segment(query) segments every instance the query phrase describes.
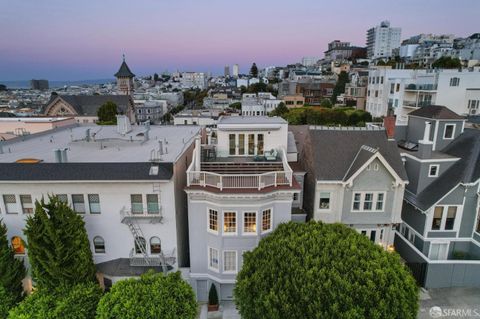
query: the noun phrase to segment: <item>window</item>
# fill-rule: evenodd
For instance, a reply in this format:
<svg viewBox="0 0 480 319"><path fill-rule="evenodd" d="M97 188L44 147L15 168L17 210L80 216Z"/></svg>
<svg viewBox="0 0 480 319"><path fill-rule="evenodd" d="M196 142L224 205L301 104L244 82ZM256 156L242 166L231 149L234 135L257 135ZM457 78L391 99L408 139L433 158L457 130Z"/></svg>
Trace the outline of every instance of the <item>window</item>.
<svg viewBox="0 0 480 319"><path fill-rule="evenodd" d="M99 214L101 213L100 206L100 202L99 195L97 194L88 194L89 209L91 214Z"/></svg>
<svg viewBox="0 0 480 319"><path fill-rule="evenodd" d="M67 194L58 194L56 195L58 199L58 200L64 203L68 204L68 198Z"/></svg>
<svg viewBox="0 0 480 319"><path fill-rule="evenodd" d="M137 254L141 254L146 253L146 240L142 237L136 237L135 240L134 244L135 248L135 253Z"/></svg>
<svg viewBox="0 0 480 319"><path fill-rule="evenodd" d="M208 221L209 219L208 226L209 224L208 229L213 232L218 233L218 211L211 209L209 209L208 212Z"/></svg>
<svg viewBox="0 0 480 319"><path fill-rule="evenodd" d="M430 165L429 168L429 172L428 176L431 177L436 177L438 176L439 166L440 165Z"/></svg>
<svg viewBox="0 0 480 319"><path fill-rule="evenodd" d="M319 209L324 210L329 210L330 208L330 192L320 192Z"/></svg>
<svg viewBox="0 0 480 319"><path fill-rule="evenodd" d="M445 209L441 206L437 206L434 210L434 214L432 222L432 230L440 230L443 213L443 209Z"/></svg>
<svg viewBox="0 0 480 319"><path fill-rule="evenodd" d="M159 238L157 237L151 237L150 242L150 253L153 254L160 254L161 252L161 242Z"/></svg>
<svg viewBox="0 0 480 319"><path fill-rule="evenodd" d="M399 92L400 90L400 85L398 82L396 85L396 92Z"/></svg>
<svg viewBox="0 0 480 319"><path fill-rule="evenodd" d="M84 194L73 194L72 197L73 208L75 212L82 214L86 213L85 212Z"/></svg>
<svg viewBox="0 0 480 319"><path fill-rule="evenodd" d="M257 154L259 155L263 155L264 153L264 135L262 134L258 134L257 137L257 147L258 149Z"/></svg>
<svg viewBox="0 0 480 319"><path fill-rule="evenodd" d="M454 226L457 209L457 207L455 206L449 206L447 210L447 215L445 223L445 230L453 230Z"/></svg>
<svg viewBox="0 0 480 319"><path fill-rule="evenodd" d="M364 194L364 200L363 209L366 211L372 210L373 198L373 193L368 193Z"/></svg>
<svg viewBox="0 0 480 319"><path fill-rule="evenodd" d="M394 93L395 85L394 83L391 83L390 88L390 94L393 94Z"/></svg>
<svg viewBox="0 0 480 319"><path fill-rule="evenodd" d="M480 206L477 213L477 219L476 232L480 233Z"/></svg>
<svg viewBox="0 0 480 319"><path fill-rule="evenodd" d="M31 195L20 195L20 200L22 208L22 212L25 214L29 214L33 213L33 205Z"/></svg>
<svg viewBox="0 0 480 319"><path fill-rule="evenodd" d="M208 267L211 269L218 271L219 267L219 262L218 258L219 258L218 254L218 250L211 247L209 247L209 251L208 255L209 261Z"/></svg>
<svg viewBox="0 0 480 319"><path fill-rule="evenodd" d="M24 255L25 253L25 248L23 240L18 236L14 236L11 240L12 247L16 255Z"/></svg>
<svg viewBox="0 0 480 319"><path fill-rule="evenodd" d="M476 115L478 112L480 108L480 100L469 100L468 103L469 114L472 115Z"/></svg>
<svg viewBox="0 0 480 319"><path fill-rule="evenodd" d="M148 194L146 195L147 203L147 210L148 214L159 214L160 212L160 208L159 203L158 194Z"/></svg>
<svg viewBox="0 0 480 319"><path fill-rule="evenodd" d="M239 155L244 155L245 153L245 134L240 134L238 135L239 139L239 149L238 151Z"/></svg>
<svg viewBox="0 0 480 319"><path fill-rule="evenodd" d="M380 212L384 210L385 196L386 198L385 192L372 192L364 193L358 192L353 194L352 211L362 211L366 212L371 211Z"/></svg>
<svg viewBox="0 0 480 319"><path fill-rule="evenodd" d="M373 168L376 172L377 171L379 170L379 166L378 163L374 163L376 164L373 164Z"/></svg>
<svg viewBox="0 0 480 319"><path fill-rule="evenodd" d="M384 193L378 193L377 195L376 210L379 211L383 211L384 199Z"/></svg>
<svg viewBox="0 0 480 319"><path fill-rule="evenodd" d="M299 193L294 193L293 196L293 201L298 201L299 197Z"/></svg>
<svg viewBox="0 0 480 319"><path fill-rule="evenodd" d="M353 206L353 210L360 210L361 198L361 194L359 193L355 193L354 195Z"/></svg>
<svg viewBox="0 0 480 319"><path fill-rule="evenodd" d="M380 84L383 84L384 80L384 78L382 75L380 78Z"/></svg>
<svg viewBox="0 0 480 319"><path fill-rule="evenodd" d="M244 212L244 224L243 233L245 233L256 234L257 230L256 223L256 212Z"/></svg>
<svg viewBox="0 0 480 319"><path fill-rule="evenodd" d="M455 124L448 124L445 126L444 135L444 139L453 139L454 135L455 128Z"/></svg>
<svg viewBox="0 0 480 319"><path fill-rule="evenodd" d="M266 232L272 230L272 222L271 209L267 209L262 211L262 232Z"/></svg>
<svg viewBox="0 0 480 319"><path fill-rule="evenodd" d="M237 252L235 251L224 251L224 260L223 267L224 272L236 272L237 268Z"/></svg>
<svg viewBox="0 0 480 319"><path fill-rule="evenodd" d="M143 214L143 208L142 195L140 194L132 194L131 197L131 208L132 214Z"/></svg>
<svg viewBox="0 0 480 319"><path fill-rule="evenodd" d="M378 90L375 90L375 97L378 97Z"/></svg>
<svg viewBox="0 0 480 319"><path fill-rule="evenodd" d="M234 212L224 212L224 227L223 232L227 234L232 234L236 233L237 229L236 224L236 213Z"/></svg>
<svg viewBox="0 0 480 319"><path fill-rule="evenodd" d="M454 77L450 79L450 86L459 86L460 79L456 77Z"/></svg>
<svg viewBox="0 0 480 319"><path fill-rule="evenodd" d="M104 239L102 237L98 236L95 236L93 240L94 248L94 252L97 253L104 253L106 252Z"/></svg>
<svg viewBox="0 0 480 319"><path fill-rule="evenodd" d="M229 155L235 155L236 153L236 135L234 134L229 134Z"/></svg>
<svg viewBox="0 0 480 319"><path fill-rule="evenodd" d="M16 201L16 196L12 194L8 194L10 195L3 195L3 199L5 204L6 213L9 214L16 214L18 213L18 209Z"/></svg>

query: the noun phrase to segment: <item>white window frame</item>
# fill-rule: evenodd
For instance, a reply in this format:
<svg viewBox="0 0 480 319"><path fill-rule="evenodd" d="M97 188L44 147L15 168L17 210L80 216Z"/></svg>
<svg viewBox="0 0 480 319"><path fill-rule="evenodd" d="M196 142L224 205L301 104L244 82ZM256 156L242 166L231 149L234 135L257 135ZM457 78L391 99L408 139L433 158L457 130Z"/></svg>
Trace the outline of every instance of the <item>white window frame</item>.
<svg viewBox="0 0 480 319"><path fill-rule="evenodd" d="M245 235L251 236L252 235L257 235L258 231L258 215L257 211L244 211L242 215L242 234ZM244 216L248 213L249 214L255 214L255 227L256 231L254 232L250 232L246 231L245 224L246 216Z"/></svg>
<svg viewBox="0 0 480 319"><path fill-rule="evenodd" d="M220 221L220 217L218 209L214 209L209 207L208 206L206 210L207 218L207 230L208 232L213 234L218 235L220 226L219 221ZM216 220L217 226L217 231L211 229L210 226L210 210L218 212L217 213L217 222Z"/></svg>
<svg viewBox="0 0 480 319"><path fill-rule="evenodd" d="M352 192L352 197L351 212L354 213L359 213L384 212L385 210L385 204L387 201L387 192L385 191L356 191ZM365 197L366 194L373 194L372 201L372 209L370 210L366 210L364 209ZM355 194L360 194L360 208L357 210L354 209L355 198ZM382 209L377 211L378 194L383 194L383 198L382 203L383 201Z"/></svg>
<svg viewBox="0 0 480 319"><path fill-rule="evenodd" d="M452 231L458 232L460 223L459 220L461 220L463 213L463 206L461 205L435 205L434 207L433 205L431 212L430 217L428 220L429 226L428 231L433 232L454 232ZM451 207L456 207L456 212L454 224L452 229L445 229L447 216L448 216L448 208ZM441 223L440 224L440 229L432 229L433 224L434 212L436 207L443 207Z"/></svg>
<svg viewBox="0 0 480 319"><path fill-rule="evenodd" d="M87 203L85 200L85 196L84 194L74 193L76 194L71 194L71 198L72 208L77 214L86 214L87 212ZM75 203L74 198L75 196L79 196L78 197L82 196L83 202L81 203ZM79 212L77 211L75 205L78 204L76 205L82 204L83 206L83 212Z"/></svg>
<svg viewBox="0 0 480 319"><path fill-rule="evenodd" d="M319 193L319 198L318 203L319 203L317 207L318 211L331 211L332 197L332 192L330 191L326 191L320 190ZM322 193L327 193L329 194L328 199L329 200L328 204L328 208L321 208L320 205L322 197Z"/></svg>
<svg viewBox="0 0 480 319"><path fill-rule="evenodd" d="M101 205L100 194L91 194L87 194L88 208L88 210L89 214L98 215L102 214L101 213ZM98 206L99 210L98 212L94 212L92 213L92 203L90 199L91 196L95 196L96 195L98 197ZM93 203L93 204L97 204L97 203Z"/></svg>
<svg viewBox="0 0 480 319"><path fill-rule="evenodd" d="M219 258L220 258L219 254L219 250L213 247L208 246L207 248L208 256L207 263L208 269L217 272L219 272L220 262ZM211 251L216 251L217 257L217 268L211 266L211 258L212 256Z"/></svg>
<svg viewBox="0 0 480 319"><path fill-rule="evenodd" d="M431 255L432 251L432 246L436 244L437 245L447 245L446 254L445 258L432 259L433 260L447 260L448 258L448 254L450 246L450 242L448 241L431 241L429 247L428 258L431 259Z"/></svg>
<svg viewBox="0 0 480 319"><path fill-rule="evenodd" d="M222 212L222 225L221 223L222 229L222 235L227 236L236 236L238 233L238 226L239 222L238 219L238 215L237 211L231 210L225 210L223 211ZM225 232L224 225L225 227L225 213L234 213L235 215L235 232Z"/></svg>
<svg viewBox="0 0 480 319"><path fill-rule="evenodd" d="M439 169L440 165L438 164L432 164L430 165L429 166L428 173L428 177L438 177L439 175ZM434 175L431 174L431 171L433 167L436 167L436 171Z"/></svg>
<svg viewBox="0 0 480 319"><path fill-rule="evenodd" d="M261 223L261 233L264 234L271 232L273 229L273 208L267 208L262 210ZM263 215L265 211L270 211L270 224L268 229L267 230L263 230Z"/></svg>
<svg viewBox="0 0 480 319"><path fill-rule="evenodd" d="M224 250L222 255L223 259L223 273L228 274L236 274L238 271L238 254L236 250ZM227 270L225 269L226 264L225 260L226 262L225 254L227 253L234 253L235 255L235 261L234 266L235 264L235 269L233 270Z"/></svg>
<svg viewBox="0 0 480 319"><path fill-rule="evenodd" d="M106 253L106 245L104 237L102 236L96 235L98 236L94 236L92 240L94 254L97 255L105 255ZM95 243L95 239L98 238L102 240L103 241L104 251L102 252L97 252L97 251Z"/></svg>
<svg viewBox="0 0 480 319"><path fill-rule="evenodd" d="M444 128L443 139L447 140L451 140L454 139L456 128L456 124L448 123L450 124L445 124ZM451 137L447 137L445 136L447 131L447 127L450 127L448 126L453 126L452 136Z"/></svg>
<svg viewBox="0 0 480 319"><path fill-rule="evenodd" d="M20 202L21 210L23 214L33 214L34 212L34 202L32 196L29 194L20 194L19 197ZM30 199L30 203L24 203L22 200L22 198L29 197ZM31 213L25 212L25 210L31 210Z"/></svg>
<svg viewBox="0 0 480 319"><path fill-rule="evenodd" d="M3 203L4 201L5 213L7 214L11 214L13 215L18 214L21 212L22 212L21 204L19 200L15 194L3 194L2 197ZM7 203L6 198L6 196L13 196L13 197L15 201L14 203Z"/></svg>

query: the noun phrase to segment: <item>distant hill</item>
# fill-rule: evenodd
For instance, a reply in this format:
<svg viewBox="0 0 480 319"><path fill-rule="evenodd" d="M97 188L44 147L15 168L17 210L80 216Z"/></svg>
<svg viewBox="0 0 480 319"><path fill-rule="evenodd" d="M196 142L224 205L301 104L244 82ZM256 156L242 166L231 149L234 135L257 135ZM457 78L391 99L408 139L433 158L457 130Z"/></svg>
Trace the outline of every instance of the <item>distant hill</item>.
<svg viewBox="0 0 480 319"><path fill-rule="evenodd" d="M94 80L89 80L67 81L49 81L49 88L60 88L66 86L92 85L99 84L104 84L113 82L117 81L114 79L98 79ZM0 79L0 84L4 84L10 89L30 89L30 80L14 81L1 81Z"/></svg>

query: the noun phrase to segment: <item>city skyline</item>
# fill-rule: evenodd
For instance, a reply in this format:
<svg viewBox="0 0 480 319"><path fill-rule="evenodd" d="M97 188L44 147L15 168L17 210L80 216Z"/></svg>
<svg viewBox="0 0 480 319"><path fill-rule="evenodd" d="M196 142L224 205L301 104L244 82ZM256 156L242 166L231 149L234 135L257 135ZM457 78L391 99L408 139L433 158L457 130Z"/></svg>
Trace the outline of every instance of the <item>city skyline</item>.
<svg viewBox="0 0 480 319"><path fill-rule="evenodd" d="M241 73L247 73L253 61L260 67L299 62L303 56L322 56L329 42L335 40L350 41L353 45L364 46L367 29L378 24L383 20L389 20L393 26L402 28L402 40L420 33L451 34L460 37L465 37L477 32L475 13L480 11L480 2L471 0L460 1L465 5L443 1L412 1L379 3L373 0L361 2L345 1L341 3L319 3L310 0L282 3L275 1L264 1L259 4L249 0L238 4L234 7L224 1L215 0L203 1L184 0L168 3L163 3L147 0L133 4L124 0L116 1L89 2L89 6L53 0L46 4L29 0L13 3L1 0L2 8L0 15L0 80L7 81L26 80L32 78L45 78L49 80L78 80L112 78L125 53L127 61L136 74L143 75L167 71L201 71L221 74L225 65L239 64ZM428 16L412 15L418 12L430 12Z"/></svg>

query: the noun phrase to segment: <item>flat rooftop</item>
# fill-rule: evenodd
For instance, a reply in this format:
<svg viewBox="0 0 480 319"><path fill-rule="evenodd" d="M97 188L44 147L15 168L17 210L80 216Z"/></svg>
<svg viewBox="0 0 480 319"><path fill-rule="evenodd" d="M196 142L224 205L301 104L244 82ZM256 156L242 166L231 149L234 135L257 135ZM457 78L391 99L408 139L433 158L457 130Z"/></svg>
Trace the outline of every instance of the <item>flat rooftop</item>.
<svg viewBox="0 0 480 319"><path fill-rule="evenodd" d="M3 122L9 122L7 123L15 122L36 123L46 123L63 121L66 120L74 118L72 117L6 117L4 118L0 118L0 123Z"/></svg>
<svg viewBox="0 0 480 319"><path fill-rule="evenodd" d="M40 160L44 163L56 163L54 149L67 149L68 163L118 163L149 162L154 157L160 158L160 162L174 162L194 140L195 136L199 133L200 128L195 126L159 126L151 125L148 134L149 138L145 140L146 126L132 126L132 131L124 135L117 134L117 126L80 125L75 127L59 128L17 138L7 141L0 142L0 163L13 163L21 159L30 158ZM90 134L89 141L86 137L88 129ZM160 151L160 145L163 145L163 155Z"/></svg>
<svg viewBox="0 0 480 319"><path fill-rule="evenodd" d="M288 124L283 118L279 117L257 116L224 116L219 119L218 125L233 124L245 124L249 125L256 124Z"/></svg>

